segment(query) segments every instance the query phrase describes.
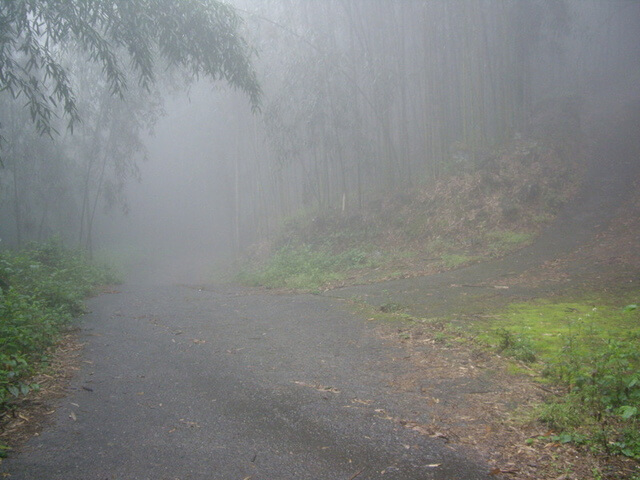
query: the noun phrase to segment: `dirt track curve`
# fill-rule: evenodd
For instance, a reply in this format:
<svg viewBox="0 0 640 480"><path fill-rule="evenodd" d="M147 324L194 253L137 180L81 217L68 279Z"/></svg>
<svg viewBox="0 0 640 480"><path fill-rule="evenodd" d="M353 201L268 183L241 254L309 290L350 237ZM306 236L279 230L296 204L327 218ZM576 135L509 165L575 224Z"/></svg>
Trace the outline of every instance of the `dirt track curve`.
<svg viewBox="0 0 640 480"><path fill-rule="evenodd" d="M579 193L563 210L552 225L531 245L501 259L477 264L461 269L428 276L396 280L378 284L346 287L327 292L329 297L360 300L376 306L391 302L396 303L417 315L426 317L443 315L449 312L463 301L468 302L469 294L479 302L490 297L492 305L509 302L515 298L528 298L555 292L558 286L552 284L534 289L528 286L513 286L507 289L495 288L502 286L507 279L515 277L530 269L569 254L604 230L617 211L627 198L640 174L640 123L635 116L612 126L607 132L602 132L588 159L584 183Z"/></svg>

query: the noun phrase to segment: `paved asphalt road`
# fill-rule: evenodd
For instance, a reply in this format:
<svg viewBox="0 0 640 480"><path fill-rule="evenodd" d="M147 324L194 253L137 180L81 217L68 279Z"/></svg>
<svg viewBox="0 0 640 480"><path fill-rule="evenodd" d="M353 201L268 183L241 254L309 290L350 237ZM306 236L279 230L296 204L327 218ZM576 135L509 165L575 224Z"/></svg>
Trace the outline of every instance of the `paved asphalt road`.
<svg viewBox="0 0 640 480"><path fill-rule="evenodd" d="M402 348L382 342L366 319L354 316L340 300L306 295L269 295L227 287L204 289L182 286L123 286L119 293L104 295L90 300L91 313L82 318L84 347L80 371L72 383L70 396L60 401L53 424L0 466L0 475L8 473L11 480L291 480L438 479L455 480L488 478L489 467L468 451L403 427L397 419L430 423L426 401L418 394L396 392L390 383L407 366Z"/></svg>

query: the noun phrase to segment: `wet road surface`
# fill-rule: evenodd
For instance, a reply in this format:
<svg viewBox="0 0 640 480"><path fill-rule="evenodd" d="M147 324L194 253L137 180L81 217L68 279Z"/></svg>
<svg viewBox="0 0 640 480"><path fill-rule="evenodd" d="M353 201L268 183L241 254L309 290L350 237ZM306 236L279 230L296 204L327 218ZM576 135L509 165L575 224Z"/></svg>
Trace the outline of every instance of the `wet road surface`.
<svg viewBox="0 0 640 480"><path fill-rule="evenodd" d="M381 341L370 322L351 313L341 300L307 295L269 295L230 287L144 286L124 285L119 293L103 295L88 302L92 312L83 318L81 338L85 343L80 369L72 383L70 395L59 402L52 425L0 466L0 473L10 474L10 480L211 480L437 479L456 480L489 478L489 467L471 452L402 425L406 421L429 425L428 403L421 393L396 392L391 383L406 368L401 347Z"/></svg>

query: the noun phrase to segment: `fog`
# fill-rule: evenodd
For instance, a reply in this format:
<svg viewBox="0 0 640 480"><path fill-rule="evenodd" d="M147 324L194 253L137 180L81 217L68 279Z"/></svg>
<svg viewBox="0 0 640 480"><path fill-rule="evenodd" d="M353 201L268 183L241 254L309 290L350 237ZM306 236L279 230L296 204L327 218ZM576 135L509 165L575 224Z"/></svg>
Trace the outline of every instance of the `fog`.
<svg viewBox="0 0 640 480"><path fill-rule="evenodd" d="M77 57L78 97L84 100L85 123L72 134L65 130L51 141L24 127L29 122L19 103L2 96L3 135L12 142L12 154L0 172L0 221L3 245L16 245L57 235L70 245L80 245L126 264L131 280L196 282L208 279L217 265L223 268L244 252L257 250L288 219L311 212L333 210L349 216L382 192L402 191L415 184L433 181L456 169L476 164L493 148L514 135L527 135L556 114L550 106L579 117L582 127L596 130L603 120L640 97L640 3L633 1L447 1L337 0L297 2L271 0L234 2L245 22L240 31L256 54L252 59L262 91L260 111L252 111L249 96L221 81L186 78L167 68L149 92L132 82L124 102L96 114L99 95L79 80L101 74L83 67L86 57ZM105 141L86 145L82 140L96 137ZM102 170L86 159L100 158Z"/></svg>
<svg viewBox="0 0 640 480"><path fill-rule="evenodd" d="M216 126L214 121L221 112L217 100L218 94L208 82L192 86L188 92L171 92L165 104L165 116L159 119L153 133L144 137L148 158L140 164L140 181L128 186L126 194L129 212L126 216L109 214L101 218L99 228L102 246L126 252L134 259L135 268L130 268L131 280L183 281L205 279L213 266L233 255L232 218L233 206L228 194L228 183L233 180L225 169L229 155L219 133L221 126Z"/></svg>

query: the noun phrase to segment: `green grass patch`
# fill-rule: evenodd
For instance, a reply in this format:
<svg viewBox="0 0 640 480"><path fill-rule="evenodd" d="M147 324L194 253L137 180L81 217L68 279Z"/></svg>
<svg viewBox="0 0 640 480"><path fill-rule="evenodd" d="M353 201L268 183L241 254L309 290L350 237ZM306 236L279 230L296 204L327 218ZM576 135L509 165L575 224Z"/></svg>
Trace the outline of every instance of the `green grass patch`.
<svg viewBox="0 0 640 480"><path fill-rule="evenodd" d="M14 399L26 395L37 386L28 381L47 359L48 349L56 344L60 333L73 318L84 311L83 300L92 290L95 285L113 283L118 281L106 268L88 264L82 254L64 249L58 241L51 241L45 244L32 245L20 252L0 252L0 411L8 408Z"/></svg>
<svg viewBox="0 0 640 480"><path fill-rule="evenodd" d="M494 254L502 254L508 252L525 245L531 242L533 235L529 233L504 230L497 230L487 233L486 236L488 245Z"/></svg>
<svg viewBox="0 0 640 480"><path fill-rule="evenodd" d="M443 254L441 257L443 265L447 268L455 268L469 263L477 260L479 257L460 254Z"/></svg>
<svg viewBox="0 0 640 480"><path fill-rule="evenodd" d="M575 299L551 301L541 300L510 305L491 319L475 323L469 327L476 340L502 354L528 364L539 373L540 378L565 386L565 394L537 408L536 415L569 442L583 443L608 453L618 453L640 460L640 311L633 301L638 295L632 294L609 298Z"/></svg>
<svg viewBox="0 0 640 480"><path fill-rule="evenodd" d="M336 253L330 248L321 246L302 245L302 246L281 248L262 265L258 267L241 270L235 279L246 286L263 286L269 288L287 288L308 291L316 291L330 284L342 281L352 271L365 268L375 268L385 260L381 254L360 248L355 248Z"/></svg>

